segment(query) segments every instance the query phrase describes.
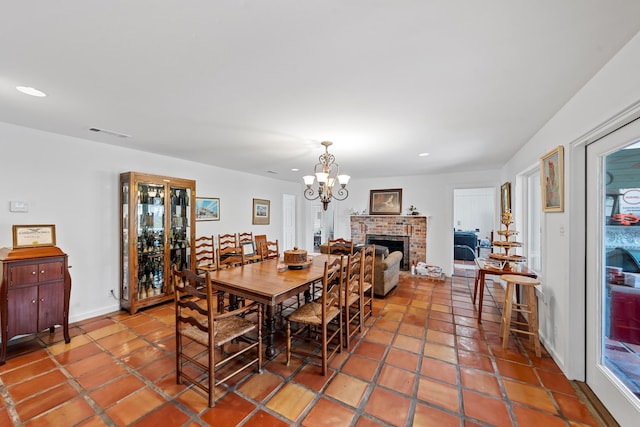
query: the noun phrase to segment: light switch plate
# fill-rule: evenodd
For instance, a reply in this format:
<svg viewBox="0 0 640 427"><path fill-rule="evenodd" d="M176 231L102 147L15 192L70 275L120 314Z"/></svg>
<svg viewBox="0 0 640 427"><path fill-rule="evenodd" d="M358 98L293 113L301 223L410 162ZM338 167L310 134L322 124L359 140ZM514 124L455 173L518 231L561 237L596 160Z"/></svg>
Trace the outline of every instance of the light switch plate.
<svg viewBox="0 0 640 427"><path fill-rule="evenodd" d="M28 203L23 201L10 201L10 211L13 212L28 212L28 207L29 209Z"/></svg>

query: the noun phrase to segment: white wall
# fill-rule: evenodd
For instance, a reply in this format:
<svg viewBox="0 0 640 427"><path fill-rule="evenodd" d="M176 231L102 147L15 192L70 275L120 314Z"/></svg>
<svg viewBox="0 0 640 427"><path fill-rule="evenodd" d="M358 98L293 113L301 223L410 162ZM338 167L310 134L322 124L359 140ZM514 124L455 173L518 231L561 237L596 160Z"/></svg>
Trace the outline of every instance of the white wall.
<svg viewBox="0 0 640 427"><path fill-rule="evenodd" d="M542 128L531 139L502 169L502 181L516 182L516 175L538 163L540 157L558 145L563 145L565 149L565 209L563 213L543 213L543 225L542 252L543 256L542 287L544 299L540 308L542 320L552 326L543 337L545 345L566 375L571 379L584 380L585 370L584 360L585 344L585 283L584 270L585 242L584 149L585 136L631 106L640 101L640 80L637 76L640 65L640 34L638 34ZM517 198L522 189L511 190ZM517 228L519 214L515 212Z"/></svg>
<svg viewBox="0 0 640 427"><path fill-rule="evenodd" d="M221 221L196 222L196 235L246 231L252 231L256 234L267 234L269 238L282 239L282 194L300 194L300 185L147 153L39 131L0 122L1 155L0 160L0 247L12 245L12 224L56 224L57 245L70 256L72 282L70 321L76 321L119 309L118 301L110 296L110 289L119 292L119 244L118 221L119 197L119 174L128 170L196 180L196 192L198 196L221 197ZM271 200L271 225L252 225L252 198ZM26 201L29 205L29 213L9 213L10 200Z"/></svg>

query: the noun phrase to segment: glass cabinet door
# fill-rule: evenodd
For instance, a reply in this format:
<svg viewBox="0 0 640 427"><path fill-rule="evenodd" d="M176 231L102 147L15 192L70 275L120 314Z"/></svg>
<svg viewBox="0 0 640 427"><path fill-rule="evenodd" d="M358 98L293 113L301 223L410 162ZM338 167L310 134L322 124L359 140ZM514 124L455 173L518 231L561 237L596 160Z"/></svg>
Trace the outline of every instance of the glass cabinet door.
<svg viewBox="0 0 640 427"><path fill-rule="evenodd" d="M138 299L145 299L166 293L164 282L165 262L164 250L165 224L164 214L165 210L165 184L156 184L138 183L138 216L137 239L138 275Z"/></svg>
<svg viewBox="0 0 640 427"><path fill-rule="evenodd" d="M121 279L122 283L121 294L121 299L129 300L130 285L129 270L129 246L130 242L129 237L129 188L130 184L128 181L122 183L122 188L121 201L122 199L121 212L122 216L121 221L122 230L121 228L122 241L121 245L122 267Z"/></svg>
<svg viewBox="0 0 640 427"><path fill-rule="evenodd" d="M170 263L171 267L175 266L179 270L185 269L190 267L190 243L189 238L191 234L190 223L191 225L191 211L190 206L192 202L191 189L178 187L170 186L170 232L169 241ZM174 286L171 285L171 291Z"/></svg>

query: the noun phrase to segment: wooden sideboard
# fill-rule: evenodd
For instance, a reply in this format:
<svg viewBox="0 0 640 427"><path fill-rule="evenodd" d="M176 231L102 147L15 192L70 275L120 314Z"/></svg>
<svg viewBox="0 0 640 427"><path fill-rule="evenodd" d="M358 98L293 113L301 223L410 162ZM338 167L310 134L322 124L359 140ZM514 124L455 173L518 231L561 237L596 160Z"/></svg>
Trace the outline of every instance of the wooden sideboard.
<svg viewBox="0 0 640 427"><path fill-rule="evenodd" d="M37 247L16 249L0 248L0 266L2 270L2 279L0 283L0 315L1 335L0 366L6 362L8 341L16 336L37 333L48 328L52 334L56 325L62 325L65 342L70 343L68 323L71 280L68 269L68 256L57 247Z"/></svg>

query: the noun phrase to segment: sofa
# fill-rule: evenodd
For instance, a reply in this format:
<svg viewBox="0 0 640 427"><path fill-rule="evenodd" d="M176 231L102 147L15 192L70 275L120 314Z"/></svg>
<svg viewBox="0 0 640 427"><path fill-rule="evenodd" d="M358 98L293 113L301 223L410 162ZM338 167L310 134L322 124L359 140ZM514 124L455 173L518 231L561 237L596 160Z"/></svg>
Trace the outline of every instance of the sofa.
<svg viewBox="0 0 640 427"><path fill-rule="evenodd" d="M467 260L474 261L478 248L478 238L476 232L472 231L454 231L454 260Z"/></svg>
<svg viewBox="0 0 640 427"><path fill-rule="evenodd" d="M376 245L375 249L374 270L374 295L380 297L386 296L391 290L398 285L400 268L403 255L402 251L395 251L390 253L386 246ZM325 254L328 253L328 245L325 243L320 246L320 252ZM360 249L357 245L355 250Z"/></svg>

